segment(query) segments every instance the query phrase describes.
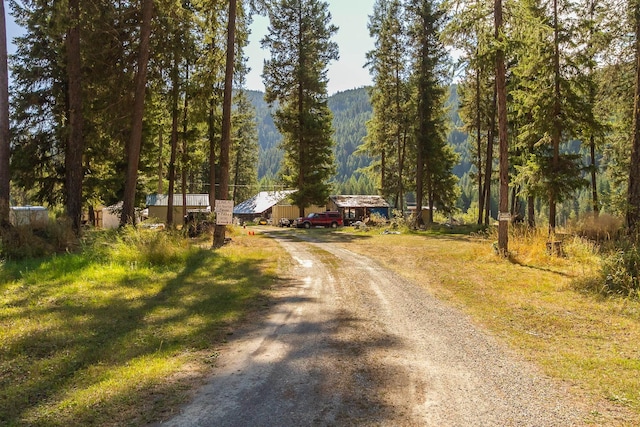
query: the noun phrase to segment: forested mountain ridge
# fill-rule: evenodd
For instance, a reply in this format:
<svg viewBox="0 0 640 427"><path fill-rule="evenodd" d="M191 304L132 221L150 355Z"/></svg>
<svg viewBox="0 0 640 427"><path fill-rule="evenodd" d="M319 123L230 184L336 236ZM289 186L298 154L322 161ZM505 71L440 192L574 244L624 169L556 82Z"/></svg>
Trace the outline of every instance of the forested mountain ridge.
<svg viewBox="0 0 640 427"><path fill-rule="evenodd" d="M369 93L366 87L354 89L336 93L328 98L328 105L333 114L333 119L336 167L337 171L335 178L336 189L346 193L358 189L376 192L371 182L363 183L364 178L358 170L369 166L371 162L371 157L356 152L367 132L365 123L371 118L372 110ZM278 172L282 158L282 152L278 147L281 137L276 128L271 115L271 111L264 99L264 92L248 90L247 94L255 109L258 129L260 152L258 171L259 179L276 176ZM450 89L450 96L447 105L451 122L450 127L449 141L462 158L461 162L454 170L457 176L461 177L469 171L470 164L468 158L466 143L466 135L458 129L459 121L457 110L458 99L455 84Z"/></svg>

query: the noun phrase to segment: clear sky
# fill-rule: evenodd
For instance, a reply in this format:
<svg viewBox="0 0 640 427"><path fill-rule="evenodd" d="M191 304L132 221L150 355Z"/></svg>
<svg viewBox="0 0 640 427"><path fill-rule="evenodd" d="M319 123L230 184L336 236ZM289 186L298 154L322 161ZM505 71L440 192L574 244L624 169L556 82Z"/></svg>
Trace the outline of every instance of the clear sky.
<svg viewBox="0 0 640 427"><path fill-rule="evenodd" d="M332 23L340 28L333 39L339 46L340 60L330 63L328 71L328 91L330 96L337 92L360 87L371 84L371 78L368 69L364 68L367 52L373 49L373 40L369 37L369 33L367 28L368 18L372 13L375 0L328 0L330 12L332 16ZM257 90L264 90L261 76L263 68L263 63L269 54L266 50L261 49L259 41L263 38L267 31L268 21L267 17L255 16L251 29L250 43L246 50L251 71L247 77L247 88ZM12 18L8 13L8 7L5 6L7 14L7 36L9 43L9 53L14 52L14 46L10 43L13 37L22 33L22 29L15 25Z"/></svg>
<svg viewBox="0 0 640 427"><path fill-rule="evenodd" d="M363 68L366 61L366 53L374 48L373 41L369 36L367 25L369 17L373 11L374 0L328 0L330 12L332 16L332 23L340 28L333 39L339 46L340 60L330 63L328 70L328 89L329 95L342 91L356 88L371 84L372 80L367 68ZM268 21L267 17L255 16L251 29L250 43L245 51L252 69L247 78L247 88L255 90L264 90L261 76L263 68L263 62L269 55L269 51L261 49L259 41L263 38L267 31Z"/></svg>

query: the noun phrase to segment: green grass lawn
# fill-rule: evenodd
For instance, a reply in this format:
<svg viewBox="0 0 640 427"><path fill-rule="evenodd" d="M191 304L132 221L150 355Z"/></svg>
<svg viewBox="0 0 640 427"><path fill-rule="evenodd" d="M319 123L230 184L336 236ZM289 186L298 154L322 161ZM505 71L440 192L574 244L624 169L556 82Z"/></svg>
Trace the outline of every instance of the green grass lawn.
<svg viewBox="0 0 640 427"><path fill-rule="evenodd" d="M289 259L275 241L237 229L232 244L211 252L210 241L187 241L163 232L99 233L81 252L28 261L0 263L0 426L76 426L141 425L168 416L209 373L224 340L249 315L261 314L269 304L269 289L279 283ZM579 240L566 242L567 258L546 255L543 241L530 236L512 236L510 261L494 256L491 238L450 234L443 230L384 235L375 229L365 233L346 228L342 230L287 230L291 236L312 234L314 240L331 242L374 258L462 310L554 378L568 385L593 415L587 422L597 425L640 425L640 300L629 298L606 298L586 291L579 283L595 274L599 263L593 247Z"/></svg>
<svg viewBox="0 0 640 427"><path fill-rule="evenodd" d="M209 250L210 242L203 243L204 248L163 233L147 234L130 232L99 237L83 253L62 255L36 260L0 264L0 425L67 426L142 424L154 419L183 400L186 392L205 374L215 360L217 347L237 323L266 302L268 289L276 282L279 247L266 238L237 236L232 245L216 251Z"/></svg>

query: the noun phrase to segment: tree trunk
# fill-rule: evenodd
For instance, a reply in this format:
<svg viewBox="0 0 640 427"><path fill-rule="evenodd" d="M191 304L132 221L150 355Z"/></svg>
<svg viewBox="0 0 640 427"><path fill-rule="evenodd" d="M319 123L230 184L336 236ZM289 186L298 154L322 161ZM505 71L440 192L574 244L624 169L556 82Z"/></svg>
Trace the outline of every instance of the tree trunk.
<svg viewBox="0 0 640 427"><path fill-rule="evenodd" d="M147 66L149 61L150 51L151 19L152 20L154 4L152 0L143 0L142 9L141 37L139 49L139 54L132 122L132 128L127 151L127 167L121 219L121 225L131 224L135 224L135 199L140 155L142 143L142 136L144 112L145 94L147 79Z"/></svg>
<svg viewBox="0 0 640 427"><path fill-rule="evenodd" d="M529 228L534 229L535 229L535 198L532 196L528 196L527 201L527 221Z"/></svg>
<svg viewBox="0 0 640 427"><path fill-rule="evenodd" d="M188 174L189 170L188 169L188 143L187 139L188 123L188 100L189 96L188 92L189 78L189 64L187 60L185 78L184 102L183 117L182 151L182 167L181 172L182 194L182 209L183 225L187 215Z"/></svg>
<svg viewBox="0 0 640 427"><path fill-rule="evenodd" d="M7 50L6 23L5 18L4 1L0 1L0 235L4 239L4 230L8 229L10 225L10 173L9 169L10 165L10 143L9 120L9 104L8 81Z"/></svg>
<svg viewBox="0 0 640 427"><path fill-rule="evenodd" d="M501 256L508 257L508 229L509 225L508 214L508 154L506 96L506 82L505 53L502 47L496 51L496 81L497 97L498 119L498 127L500 154L500 191L499 210L498 249ZM494 5L495 35L498 45L502 46L503 38L503 21L502 0L495 0Z"/></svg>
<svg viewBox="0 0 640 427"><path fill-rule="evenodd" d="M593 135L590 137L591 175L592 199L592 206L594 219L597 219L599 215L599 204L598 200L597 177L597 171L598 169L596 157L595 137Z"/></svg>
<svg viewBox="0 0 640 427"><path fill-rule="evenodd" d="M83 162L84 142L83 128L84 122L82 100L81 65L80 42L80 29L79 25L80 15L79 0L69 0L69 13L70 23L66 39L69 107L69 133L65 155L65 179L66 201L66 212L75 233L79 234L81 229L82 207Z"/></svg>
<svg viewBox="0 0 640 427"><path fill-rule="evenodd" d="M212 95L210 100L208 125L209 151L209 204L212 211L213 211L215 207L214 205L216 197L216 164L215 166L216 158L215 152L216 146L215 123L215 107L214 96Z"/></svg>
<svg viewBox="0 0 640 427"><path fill-rule="evenodd" d="M480 99L481 95L480 84L481 79L479 66L477 66L476 73L476 97L475 101L476 107L476 124L477 152L478 188L478 224L482 224L484 209L485 196L483 182L482 159L481 128L481 110L480 112L481 104ZM476 56L479 56L479 51L476 49Z"/></svg>
<svg viewBox="0 0 640 427"><path fill-rule="evenodd" d="M229 154L231 143L231 117L233 81L235 56L236 13L237 5L237 0L229 0L229 14L227 34L227 44L224 94L223 99L222 128L222 132L220 160L220 200L228 200L229 174ZM216 225L214 232L213 247L220 247L224 244L226 229L226 225Z"/></svg>
<svg viewBox="0 0 640 427"><path fill-rule="evenodd" d="M558 0L553 0L554 14L554 96L552 140L552 147L553 151L552 166L551 170L554 174L559 172L559 150L562 124L561 123L560 79L559 37L558 18ZM558 197L556 188L552 187L549 193L549 234L554 235L556 227L557 205L556 207Z"/></svg>
<svg viewBox="0 0 640 427"><path fill-rule="evenodd" d="M494 143L496 123L495 115L497 108L497 87L495 82L494 85L491 119L487 135L487 153L485 167L485 183L484 187L485 207L485 213L484 224L488 226L490 222L491 208L491 180L493 172L493 161Z"/></svg>
<svg viewBox="0 0 640 427"><path fill-rule="evenodd" d="M167 226L171 228L174 226L175 221L173 216L174 212L174 201L176 174L176 164L178 144L178 118L179 113L178 109L179 95L179 82L177 53L174 51L174 62L172 70L172 116L171 139L171 146L169 166L168 204L167 207Z"/></svg>
<svg viewBox="0 0 640 427"><path fill-rule="evenodd" d="M629 229L630 235L634 237L638 236L640 221L640 2L634 1L635 48L636 76L634 103L633 130L632 150L629 175L628 192L627 224Z"/></svg>
<svg viewBox="0 0 640 427"><path fill-rule="evenodd" d="M159 145L158 168L158 177L157 194L163 194L163 180L164 176L163 163L163 147L164 143L163 138L163 127L161 122L159 129Z"/></svg>

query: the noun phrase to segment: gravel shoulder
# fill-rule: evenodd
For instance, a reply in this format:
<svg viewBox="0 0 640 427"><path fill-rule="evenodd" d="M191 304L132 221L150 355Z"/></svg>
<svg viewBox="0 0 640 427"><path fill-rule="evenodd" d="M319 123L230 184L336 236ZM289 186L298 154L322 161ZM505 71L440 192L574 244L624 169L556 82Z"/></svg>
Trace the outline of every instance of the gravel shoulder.
<svg viewBox="0 0 640 427"><path fill-rule="evenodd" d="M214 376L174 418L163 422L162 426L290 426L313 425L474 426L578 426L587 424L588 412L574 401L562 385L545 377L534 367L519 358L495 338L474 326L466 315L437 300L421 288L399 277L368 258L331 244L291 239L284 233L272 233L293 258L291 276L275 293L273 306L266 318L235 333L229 343L222 348Z"/></svg>

